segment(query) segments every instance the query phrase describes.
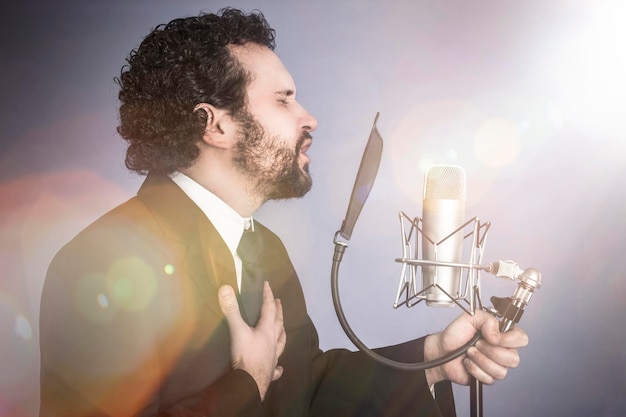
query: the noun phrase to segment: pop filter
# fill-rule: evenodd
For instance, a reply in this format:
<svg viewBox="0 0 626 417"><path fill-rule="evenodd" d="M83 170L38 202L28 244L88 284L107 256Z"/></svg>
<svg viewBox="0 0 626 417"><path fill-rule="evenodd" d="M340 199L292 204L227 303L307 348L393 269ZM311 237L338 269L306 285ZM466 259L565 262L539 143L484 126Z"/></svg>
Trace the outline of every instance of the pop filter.
<svg viewBox="0 0 626 417"><path fill-rule="evenodd" d="M382 356L365 345L352 330L344 314L339 294L339 268L348 244L337 239L339 235L349 240L359 215L373 185L382 155L382 138L375 125L380 114L377 113L358 170L347 211L340 230L336 232L334 240L335 247L331 271L331 288L333 304L339 321L346 335L358 349L373 360L395 369L409 371L421 371L442 365L462 355L482 337L479 331L465 344L439 358L419 363L409 363L399 362ZM477 270L483 270L493 273L497 276L512 279L519 279L520 283L513 297L493 301L495 307L491 310L504 319L500 324L501 331L507 331L518 322L533 293L541 284L541 274L533 268L522 270L512 261L501 261L480 266L485 235L478 239L479 230L485 234L489 227L489 223L481 227L479 220L475 217L450 235L463 230L464 226L474 221L474 231L463 238L473 235L471 264L454 263L434 260L407 259L406 256L410 251L411 244L405 233L404 224L402 227L405 256L398 260L404 263L402 281L407 265L411 264L413 268L426 264L454 267L470 268L476 275L477 283ZM472 377L470 385L471 412L472 417L482 417L482 384ZM412 226L408 236L413 234L414 228L421 232L419 225L422 221L417 218L411 222ZM466 310L470 314L474 313L474 296L470 295L471 312ZM409 305L409 300L417 295L407 292L407 301L401 304ZM406 287L400 286L394 307L398 306L398 299L401 290ZM437 195L436 199L450 199L446 192L443 196ZM478 257L478 263L474 263L474 257ZM468 293L474 294L474 286ZM445 241L450 236L442 238L441 242ZM411 278L415 278L415 273L410 273ZM401 222L405 215L401 213ZM427 239L431 243L440 243ZM480 290L477 298L480 302ZM460 305L456 300L452 296L453 301ZM483 308L481 301L478 308ZM418 248L416 239L415 250Z"/></svg>
<svg viewBox="0 0 626 417"><path fill-rule="evenodd" d="M348 244L338 240L336 236L340 235L344 238L349 240L356 222L363 206L372 188L378 169L382 153L382 138L376 127L379 114L377 112L369 138L364 151L354 184L348 209L340 231L336 232L334 241L335 247L331 272L331 289L333 302L338 319L344 331L350 340L364 353L373 359L388 366L396 369L413 371L426 369L441 365L461 355L481 337L479 333L466 344L442 357L431 361L418 363L402 363L383 357L366 346L358 337L351 328L344 314L339 295L339 285L338 281L339 267Z"/></svg>
<svg viewBox="0 0 626 417"><path fill-rule="evenodd" d="M379 115L377 112L370 135L363 154L353 188L345 219L343 221L339 234L344 238L348 240L350 239L356 222L370 192L376 177L382 154L383 141L381 136L377 129L376 125Z"/></svg>

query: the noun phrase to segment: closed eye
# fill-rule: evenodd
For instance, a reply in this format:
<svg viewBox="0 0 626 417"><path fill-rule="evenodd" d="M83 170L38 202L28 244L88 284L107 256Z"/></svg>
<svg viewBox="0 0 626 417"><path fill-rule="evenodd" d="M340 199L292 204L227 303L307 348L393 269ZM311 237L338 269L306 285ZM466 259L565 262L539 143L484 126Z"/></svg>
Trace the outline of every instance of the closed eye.
<svg viewBox="0 0 626 417"><path fill-rule="evenodd" d="M278 100L281 104L286 105L289 103L289 99L291 98L295 98L295 91L290 89L286 89L288 90L278 91L274 94L276 95Z"/></svg>

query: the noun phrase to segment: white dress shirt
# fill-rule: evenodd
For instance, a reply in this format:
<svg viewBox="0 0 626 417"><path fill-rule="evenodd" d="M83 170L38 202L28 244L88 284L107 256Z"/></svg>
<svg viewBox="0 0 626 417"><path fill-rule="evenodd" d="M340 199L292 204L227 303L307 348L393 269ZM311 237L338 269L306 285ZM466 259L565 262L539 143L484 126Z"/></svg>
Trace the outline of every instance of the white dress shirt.
<svg viewBox="0 0 626 417"><path fill-rule="evenodd" d="M215 227L222 238L228 247L232 255L234 260L238 289L240 290L241 286L242 266L241 260L237 253L237 247L244 230L252 226L253 222L252 217L248 218L242 217L232 208L225 203L225 202L189 177L179 172L175 172L169 175L169 176L203 212Z"/></svg>

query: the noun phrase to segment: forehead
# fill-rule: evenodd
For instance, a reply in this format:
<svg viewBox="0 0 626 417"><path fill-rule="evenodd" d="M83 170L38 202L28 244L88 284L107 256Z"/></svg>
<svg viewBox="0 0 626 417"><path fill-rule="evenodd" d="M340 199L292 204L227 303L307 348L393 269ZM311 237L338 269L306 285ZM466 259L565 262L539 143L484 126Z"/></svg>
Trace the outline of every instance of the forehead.
<svg viewBox="0 0 626 417"><path fill-rule="evenodd" d="M232 52L238 60L251 75L251 83L248 87L249 94L255 93L275 93L288 90L295 91L295 84L291 75L287 70L278 56L271 50L264 46L250 43L245 45L231 47Z"/></svg>

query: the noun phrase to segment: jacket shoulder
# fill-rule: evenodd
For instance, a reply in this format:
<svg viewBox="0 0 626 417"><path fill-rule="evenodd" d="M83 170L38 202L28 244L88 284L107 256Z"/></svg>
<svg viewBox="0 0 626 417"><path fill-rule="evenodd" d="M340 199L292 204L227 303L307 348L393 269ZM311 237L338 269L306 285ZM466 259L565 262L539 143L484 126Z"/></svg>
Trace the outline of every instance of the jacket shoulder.
<svg viewBox="0 0 626 417"><path fill-rule="evenodd" d="M123 256L144 256L154 252L163 234L161 227L154 214L147 205L137 197L133 197L124 203L112 209L90 224L59 250L53 259L51 266L67 267L69 262L76 263L90 262L94 266L101 262L110 263L111 259Z"/></svg>

